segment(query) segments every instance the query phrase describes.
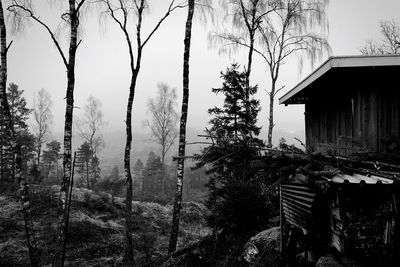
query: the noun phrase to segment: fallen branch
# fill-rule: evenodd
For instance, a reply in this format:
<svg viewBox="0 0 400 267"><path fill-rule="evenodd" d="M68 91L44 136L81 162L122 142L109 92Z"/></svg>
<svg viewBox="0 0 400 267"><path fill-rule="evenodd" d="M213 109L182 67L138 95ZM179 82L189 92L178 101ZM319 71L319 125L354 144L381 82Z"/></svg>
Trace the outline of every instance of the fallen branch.
<svg viewBox="0 0 400 267"><path fill-rule="evenodd" d="M375 161L376 162L370 161L366 161L362 160L352 159L340 156L335 156L336 159L341 161L350 163L359 164L365 165L370 167L374 169L376 169L378 164L381 167L389 168L390 169L394 169L400 171L400 165L398 165L386 163Z"/></svg>

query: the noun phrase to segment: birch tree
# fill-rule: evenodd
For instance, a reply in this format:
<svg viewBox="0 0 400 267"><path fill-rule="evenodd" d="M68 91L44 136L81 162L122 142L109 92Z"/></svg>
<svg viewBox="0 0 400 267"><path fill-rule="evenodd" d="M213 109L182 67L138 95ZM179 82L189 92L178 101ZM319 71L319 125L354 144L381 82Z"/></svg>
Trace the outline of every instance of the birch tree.
<svg viewBox="0 0 400 267"><path fill-rule="evenodd" d="M269 107L267 147L272 147L272 139L273 129L275 125L274 120L274 101L276 96L283 87L277 89L276 87L281 67L286 59L293 54L297 54L301 64L302 62L301 55L306 54L311 60L312 65L318 56L322 56L323 52L329 52L330 48L326 39L318 33L316 33L317 30L324 31L327 24L325 17L326 0L284 0L264 19L260 23L257 28L260 35L260 49L254 49L264 60L268 67L268 73L271 80L271 89L267 93L269 97Z"/></svg>
<svg viewBox="0 0 400 267"><path fill-rule="evenodd" d="M100 100L92 96L87 99L87 102L83 108L84 113L82 117L78 118L76 123L79 136L87 142L90 146L92 152L95 157L99 148L103 144L103 139L101 133L101 129L107 124L104 120L104 115L102 111L102 104Z"/></svg>
<svg viewBox="0 0 400 267"><path fill-rule="evenodd" d="M209 38L214 45L219 45L219 49L220 53L230 53L237 50L240 46L248 49L247 60L246 77L247 97L249 94L249 86L256 38L257 30L260 24L270 12L277 8L278 4L278 1L252 0L231 0L233 1L220 0L220 6L223 7L225 14L225 21L229 20L232 27L231 31L224 28L224 32L214 32L210 33Z"/></svg>
<svg viewBox="0 0 400 267"><path fill-rule="evenodd" d="M186 139L186 126L188 114L189 98L189 79L190 61L189 63L190 56L192 29L192 22L196 6L201 16L199 18L205 18L206 13L213 21L213 9L211 5L211 1L205 0L188 0L188 6L187 17L185 25L184 50L183 57L183 88L182 101L180 122L179 135L177 167L175 197L174 202L172 224L170 236L168 253L173 253L176 249L179 230L180 212L182 208L181 204L182 200L185 157Z"/></svg>
<svg viewBox="0 0 400 267"><path fill-rule="evenodd" d="M0 106L5 127L5 130L10 141L14 152L14 157L16 162L15 167L15 179L19 184L19 190L25 226L25 231L27 242L28 250L30 258L31 266L38 266L40 262L38 250L34 232L31 211L31 205L27 180L22 171L22 163L21 148L16 141L15 131L14 130L11 113L6 94L7 74L7 54L10 47L11 43L7 43L7 31L4 16L3 1L0 1L0 61L1 65L0 70Z"/></svg>
<svg viewBox="0 0 400 267"><path fill-rule="evenodd" d="M13 14L14 25L21 25L20 21L31 20L42 27L48 34L55 46L59 54L66 69L67 78L65 120L64 129L63 176L61 185L59 201L58 238L58 245L54 260L54 266L64 266L65 250L62 248L65 247L66 233L66 228L67 224L66 219L67 202L71 173L71 156L72 134L74 98L75 80L75 67L76 55L80 42L78 34L80 26L80 21L82 10L86 0L68 0L68 7L66 12L61 15L62 21L68 25L69 35L69 43L68 54L65 53L56 37L55 32L35 13L31 0L11 0L12 4L7 9Z"/></svg>
<svg viewBox="0 0 400 267"><path fill-rule="evenodd" d="M50 125L52 124L53 120L53 116L51 110L52 103L50 93L43 88L36 93L35 92L34 101L34 106L33 110L34 116L34 124L32 128L34 132L36 140L37 158L37 164L39 170L40 168L40 161L41 153L43 142L46 142L50 129Z"/></svg>
<svg viewBox="0 0 400 267"><path fill-rule="evenodd" d="M127 184L126 189L126 199L125 218L126 222L124 264L134 264L132 233L132 197L133 185L130 165L131 165L130 159L132 147L132 112L135 94L136 85L141 67L142 55L143 50L155 33L160 27L167 17L176 9L184 7L184 4L176 4L175 0L171 0L166 11L147 35L143 36L142 29L143 18L148 7L148 1L144 0L126 1L128 0L99 0L98 3L102 4L104 10L103 14L108 15L118 26L122 33L127 45L131 75L125 123L126 127L126 142L124 154L124 161L125 179ZM133 33L135 37L132 37Z"/></svg>
<svg viewBox="0 0 400 267"><path fill-rule="evenodd" d="M149 100L148 105L148 110L151 115L151 119L146 121L146 125L150 128L152 135L155 140L161 147L161 162L162 166L160 184L162 194L164 194L165 164L165 156L170 149L177 137L176 125L178 121L178 114L175 109L177 96L175 88L170 89L169 85L162 83L157 85L158 89L156 97Z"/></svg>
<svg viewBox="0 0 400 267"><path fill-rule="evenodd" d="M186 142L186 125L188 113L189 93L189 64L191 40L192 28L192 23L195 6L195 0L188 0L188 10L185 30L183 64L183 92L181 112L179 138L177 168L176 188L173 212L172 224L170 236L168 253L170 254L176 250L179 228L180 215L182 196L184 169L184 162Z"/></svg>

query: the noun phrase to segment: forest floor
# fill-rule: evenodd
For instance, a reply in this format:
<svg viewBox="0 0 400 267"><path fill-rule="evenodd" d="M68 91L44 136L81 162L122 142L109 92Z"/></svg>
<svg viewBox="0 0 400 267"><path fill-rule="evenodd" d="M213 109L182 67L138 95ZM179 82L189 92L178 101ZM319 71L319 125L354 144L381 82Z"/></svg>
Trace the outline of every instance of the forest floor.
<svg viewBox="0 0 400 267"><path fill-rule="evenodd" d="M110 195L91 191L83 188L75 188L73 192L66 257L66 266L110 266L121 261L124 247L124 199L115 197L113 201ZM133 201L133 213L134 253L137 265L144 265L157 258L167 254L169 236L171 224L172 205L163 206L155 203ZM25 266L29 264L21 206L16 194L0 194L0 266ZM59 186L48 187L38 186L31 186L31 193L34 224L41 254L41 265L49 265L51 261L51 256L54 252L57 229L57 201ZM202 204L194 202L185 202L182 211L178 246L184 246L191 242L197 241L210 232L205 223L206 208Z"/></svg>

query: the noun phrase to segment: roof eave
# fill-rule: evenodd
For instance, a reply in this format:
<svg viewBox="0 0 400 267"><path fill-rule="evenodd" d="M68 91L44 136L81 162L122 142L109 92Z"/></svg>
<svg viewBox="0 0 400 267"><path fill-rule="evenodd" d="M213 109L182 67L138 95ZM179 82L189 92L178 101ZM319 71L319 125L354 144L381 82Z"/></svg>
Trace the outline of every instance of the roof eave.
<svg viewBox="0 0 400 267"><path fill-rule="evenodd" d="M325 61L322 65L304 79L297 85L295 87L280 98L279 99L279 104L303 104L297 101L294 102L290 101L291 98L306 88L326 73L331 69L335 68L350 67L359 67L392 66L400 66L400 55L380 55L378 56L353 56L331 57Z"/></svg>

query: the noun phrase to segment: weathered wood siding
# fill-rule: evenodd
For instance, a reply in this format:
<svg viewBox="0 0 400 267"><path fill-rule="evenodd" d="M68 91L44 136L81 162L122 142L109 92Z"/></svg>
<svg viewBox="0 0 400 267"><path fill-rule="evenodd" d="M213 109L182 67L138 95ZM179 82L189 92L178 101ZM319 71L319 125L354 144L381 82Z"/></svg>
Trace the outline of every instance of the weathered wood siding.
<svg viewBox="0 0 400 267"><path fill-rule="evenodd" d="M307 145L318 151L334 150L339 153L348 155L356 151L382 152L400 155L400 83L395 80L390 71L383 72L372 67L369 71L349 70L340 70L329 77L340 77L340 79L330 80L329 79L316 85L311 96L305 106L306 136Z"/></svg>

